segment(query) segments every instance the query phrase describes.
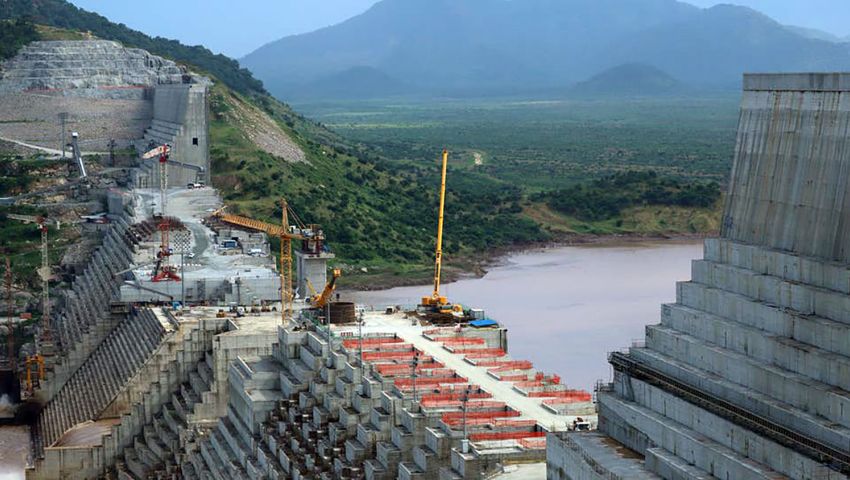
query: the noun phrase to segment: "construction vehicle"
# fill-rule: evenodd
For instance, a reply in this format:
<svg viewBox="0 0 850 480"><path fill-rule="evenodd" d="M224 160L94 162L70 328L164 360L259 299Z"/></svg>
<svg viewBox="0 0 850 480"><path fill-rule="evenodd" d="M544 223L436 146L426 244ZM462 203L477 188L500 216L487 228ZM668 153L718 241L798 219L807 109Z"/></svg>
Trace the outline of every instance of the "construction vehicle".
<svg viewBox="0 0 850 480"><path fill-rule="evenodd" d="M25 366L25 389L31 396L35 389L35 388L39 387L41 382L45 379L45 361L44 356L37 354L26 357ZM35 369L35 373L34 375L33 369Z"/></svg>
<svg viewBox="0 0 850 480"><path fill-rule="evenodd" d="M446 296L440 295L441 275L442 251L446 186L447 177L448 151L443 149L442 156L441 181L440 188L438 220L436 244L433 291L431 296L421 298L420 310L432 321L443 321L451 319L461 319L464 315L463 307L458 304L451 304Z"/></svg>
<svg viewBox="0 0 850 480"><path fill-rule="evenodd" d="M291 314L293 297L291 280L292 276L292 253L291 244L292 240L306 240L305 236L301 235L298 228L290 228L289 221L290 209L286 200L281 198L281 225L275 225L245 217L225 213L226 206L213 212L212 216L226 223L262 232L280 239L280 266L281 288L281 322L285 326Z"/></svg>
<svg viewBox="0 0 850 480"><path fill-rule="evenodd" d="M307 302L314 308L321 309L327 306L331 299L336 287L336 281L341 275L341 269L334 269L331 280L326 285L320 294L316 292L308 278L307 281L307 285L311 291L311 295Z"/></svg>

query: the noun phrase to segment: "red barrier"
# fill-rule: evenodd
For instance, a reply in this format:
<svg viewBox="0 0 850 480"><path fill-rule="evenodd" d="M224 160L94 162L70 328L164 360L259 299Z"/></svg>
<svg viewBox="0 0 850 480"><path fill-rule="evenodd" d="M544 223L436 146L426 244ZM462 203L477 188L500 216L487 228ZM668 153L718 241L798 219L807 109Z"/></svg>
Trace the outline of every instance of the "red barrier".
<svg viewBox="0 0 850 480"><path fill-rule="evenodd" d="M433 339L436 342L443 343L449 345L482 345L486 343L483 338L469 337L437 337Z"/></svg>
<svg viewBox="0 0 850 480"><path fill-rule="evenodd" d="M365 348L368 345L375 345L397 343L402 343L403 339L396 337L381 337L377 338L363 338L362 344ZM361 343L360 339L348 339L343 341L343 346L348 349L351 348L358 348Z"/></svg>
<svg viewBox="0 0 850 480"><path fill-rule="evenodd" d="M546 448L546 438L544 437L542 438L527 438L518 440L517 443L522 447L529 450L541 450Z"/></svg>
<svg viewBox="0 0 850 480"><path fill-rule="evenodd" d="M494 372L510 370L529 370L533 368L533 364L531 361L491 361L477 362L476 366L484 367L488 370Z"/></svg>
<svg viewBox="0 0 850 480"><path fill-rule="evenodd" d="M545 438L547 432L483 432L481 433L474 433L469 435L469 439L472 441L489 441L512 440L517 440L531 438Z"/></svg>
<svg viewBox="0 0 850 480"><path fill-rule="evenodd" d="M529 392L528 396L538 398L556 398L570 401L571 402L586 402L591 401L592 397L590 393L578 390L564 390L566 391L540 392Z"/></svg>
<svg viewBox="0 0 850 480"><path fill-rule="evenodd" d="M466 414L467 419L475 419L482 418L492 420L498 418L508 418L521 416L520 412L512 410L504 410L500 411L473 411ZM442 421L447 422L457 419L463 419L463 412L448 412L442 414Z"/></svg>
<svg viewBox="0 0 850 480"><path fill-rule="evenodd" d="M417 378L416 381L417 386L458 383L466 383L467 379L457 376L444 376L442 377L425 377ZM400 387L412 386L414 382L412 378L399 378L394 381L395 386Z"/></svg>
<svg viewBox="0 0 850 480"><path fill-rule="evenodd" d="M464 393L438 393L436 394L426 394L419 397L423 401L443 401L447 400L454 401L462 400ZM484 392L469 393L469 399L484 399L493 397L488 392Z"/></svg>

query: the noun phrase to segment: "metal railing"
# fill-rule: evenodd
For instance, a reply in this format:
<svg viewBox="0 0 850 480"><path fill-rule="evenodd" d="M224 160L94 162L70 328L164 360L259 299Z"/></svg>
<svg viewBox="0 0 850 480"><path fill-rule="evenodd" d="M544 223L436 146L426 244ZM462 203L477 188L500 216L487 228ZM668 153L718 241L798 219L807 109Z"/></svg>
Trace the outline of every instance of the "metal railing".
<svg viewBox="0 0 850 480"><path fill-rule="evenodd" d="M749 430L761 435L845 474L850 474L850 452L834 448L818 440L789 428L774 421L737 406L721 398L692 386L637 361L625 354L614 352L608 358L614 369L672 394L707 411Z"/></svg>

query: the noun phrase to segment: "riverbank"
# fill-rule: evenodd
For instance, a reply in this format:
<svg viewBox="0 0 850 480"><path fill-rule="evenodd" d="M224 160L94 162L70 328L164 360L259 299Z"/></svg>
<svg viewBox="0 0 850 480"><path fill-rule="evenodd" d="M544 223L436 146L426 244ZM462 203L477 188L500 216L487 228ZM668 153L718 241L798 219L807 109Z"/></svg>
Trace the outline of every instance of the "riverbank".
<svg viewBox="0 0 850 480"><path fill-rule="evenodd" d="M717 235L716 231L711 233L656 235L623 234L601 235L571 233L558 235L556 239L547 242L519 245L508 248L494 249L458 258L444 256L441 280L442 284L448 284L467 279L482 278L493 268L503 265L506 258L517 254L575 246L591 246L595 245L612 247L645 243L658 243L697 242ZM391 267L364 267L367 271L357 270L348 273L340 283L339 292L344 295L357 291L374 291L391 289L400 287L430 285L433 281L433 264L425 265L403 265Z"/></svg>

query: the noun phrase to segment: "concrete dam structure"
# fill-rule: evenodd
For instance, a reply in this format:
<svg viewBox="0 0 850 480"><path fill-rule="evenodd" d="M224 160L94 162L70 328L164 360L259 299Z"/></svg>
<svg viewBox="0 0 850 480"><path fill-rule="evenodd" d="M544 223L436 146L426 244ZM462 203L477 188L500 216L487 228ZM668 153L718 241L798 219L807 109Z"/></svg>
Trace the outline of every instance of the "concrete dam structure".
<svg viewBox="0 0 850 480"><path fill-rule="evenodd" d="M27 44L16 56L0 64L0 139L14 142L37 149L62 150L62 126L66 127L65 138L69 143L71 131L79 132L82 152L106 154L109 150L134 148L142 154L151 145L169 144L173 146L169 182L172 187L198 181L209 182L208 126L207 97L210 80L193 73L171 61L138 49L124 47L120 43L102 40L81 40L77 41L38 41ZM138 174L140 187L158 187L157 166L148 161L147 172Z"/></svg>
<svg viewBox="0 0 850 480"><path fill-rule="evenodd" d="M599 432L551 434L548 439L547 466L549 480L634 479L847 479L850 472L850 74L746 75L735 158L720 238L706 240L704 259L693 261L692 280L678 284L676 303L662 306L661 324L646 327L646 343L610 355L614 381L598 390Z"/></svg>

